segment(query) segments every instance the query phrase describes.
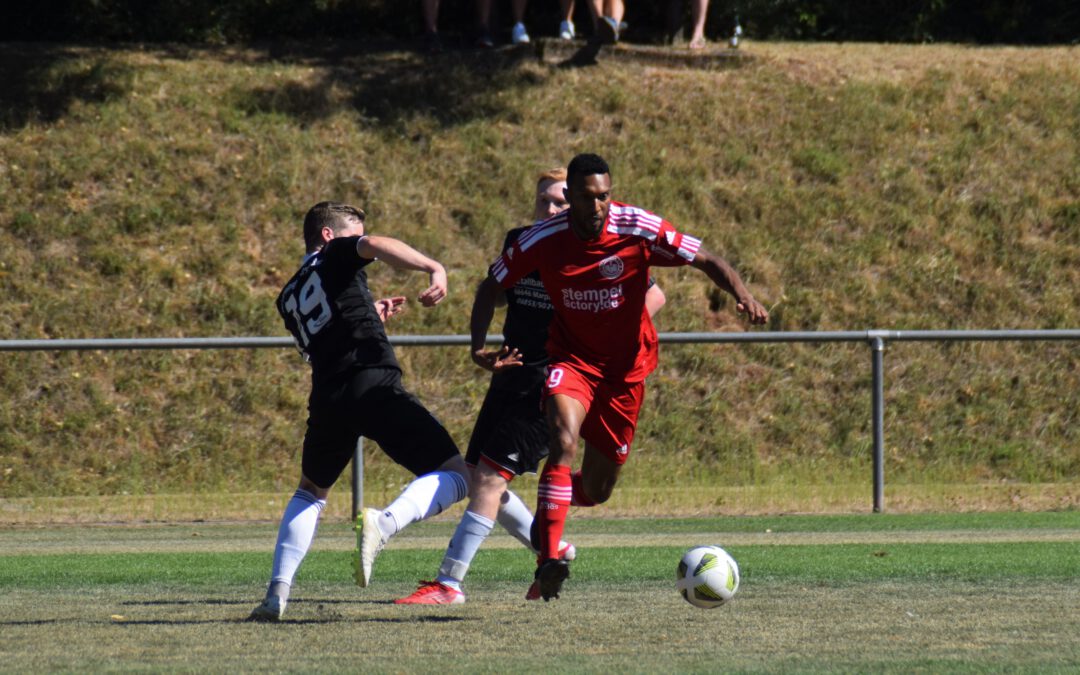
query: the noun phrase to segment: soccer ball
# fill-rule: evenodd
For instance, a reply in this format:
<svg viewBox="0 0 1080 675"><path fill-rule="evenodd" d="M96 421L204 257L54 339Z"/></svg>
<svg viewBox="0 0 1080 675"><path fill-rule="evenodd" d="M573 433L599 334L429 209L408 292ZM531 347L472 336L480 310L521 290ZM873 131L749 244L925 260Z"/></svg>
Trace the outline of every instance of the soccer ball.
<svg viewBox="0 0 1080 675"><path fill-rule="evenodd" d="M696 607L709 609L721 606L732 599L739 586L739 569L737 563L725 550L718 546L698 546L687 551L682 557L677 569L677 587L683 598Z"/></svg>

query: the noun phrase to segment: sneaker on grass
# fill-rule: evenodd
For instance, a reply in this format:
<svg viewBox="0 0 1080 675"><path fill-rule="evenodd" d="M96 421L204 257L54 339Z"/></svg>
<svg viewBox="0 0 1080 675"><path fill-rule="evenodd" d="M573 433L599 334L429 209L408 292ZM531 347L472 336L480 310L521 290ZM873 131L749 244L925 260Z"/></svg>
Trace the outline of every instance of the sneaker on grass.
<svg viewBox="0 0 1080 675"><path fill-rule="evenodd" d="M568 561L556 559L548 559L539 565L535 574L535 578L538 583L541 597L546 601L559 598L563 582L570 576L569 565Z"/></svg>
<svg viewBox="0 0 1080 675"><path fill-rule="evenodd" d="M359 559L357 565L355 581L360 587L367 587L370 583L374 561L387 541L378 525L379 511L366 507L357 518L356 530L357 534L357 549L356 554Z"/></svg>
<svg viewBox="0 0 1080 675"><path fill-rule="evenodd" d="M462 592L447 585L436 581L421 581L418 589L409 596L394 600L395 604L441 605L452 604L464 604L465 596Z"/></svg>
<svg viewBox="0 0 1080 675"><path fill-rule="evenodd" d="M568 542L562 541L559 548L559 559L568 562L576 559L576 550L574 546ZM527 592L525 598L527 600L538 600L542 597L540 589L540 584L539 579L534 579Z"/></svg>
<svg viewBox="0 0 1080 675"><path fill-rule="evenodd" d="M512 31L512 43L515 45L526 44L531 41L524 24L520 22L514 24Z"/></svg>
<svg viewBox="0 0 1080 675"><path fill-rule="evenodd" d="M283 615L287 602L279 596L271 595L265 598L261 604L254 609L248 618L248 621L257 622L279 622Z"/></svg>

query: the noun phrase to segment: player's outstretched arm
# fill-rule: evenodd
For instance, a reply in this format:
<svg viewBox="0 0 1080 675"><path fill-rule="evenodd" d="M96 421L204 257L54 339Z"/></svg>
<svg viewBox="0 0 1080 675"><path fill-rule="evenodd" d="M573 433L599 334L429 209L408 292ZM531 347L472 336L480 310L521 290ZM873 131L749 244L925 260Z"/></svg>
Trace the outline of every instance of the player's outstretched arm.
<svg viewBox="0 0 1080 675"><path fill-rule="evenodd" d="M703 248L699 248L691 265L705 273L718 287L732 295L736 299L738 311L745 313L752 324L765 324L768 320L768 311L752 295L745 286L738 274L724 259L707 251Z"/></svg>
<svg viewBox="0 0 1080 675"><path fill-rule="evenodd" d="M494 314L495 307L505 304L505 293L497 281L489 275L478 286L470 317L471 349L471 357L478 366L492 372L499 372L505 369L522 365L519 351L505 346L498 350L485 350L486 336Z"/></svg>
<svg viewBox="0 0 1080 675"><path fill-rule="evenodd" d="M381 260L389 264L394 268L427 272L430 276L430 286L418 296L419 302L426 307L431 307L444 300L448 292L446 271L442 265L401 241L390 237L368 236L360 239L357 244L357 252L361 257Z"/></svg>

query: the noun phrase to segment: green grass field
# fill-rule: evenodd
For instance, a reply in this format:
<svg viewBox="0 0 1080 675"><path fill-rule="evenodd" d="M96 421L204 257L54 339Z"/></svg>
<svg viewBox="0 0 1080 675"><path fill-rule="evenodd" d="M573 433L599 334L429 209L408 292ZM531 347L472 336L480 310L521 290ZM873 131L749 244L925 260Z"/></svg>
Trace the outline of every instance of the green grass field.
<svg viewBox="0 0 1080 675"><path fill-rule="evenodd" d="M0 670L348 671L371 672L715 672L719 671L1066 672L1080 666L1080 511L949 515L785 516L694 519L571 519L567 535L581 551L560 600L549 603L523 601L533 562L507 534L495 534L475 561L465 587L469 602L459 607L396 607L390 600L410 592L418 579L433 577L454 524L448 519L415 525L392 541L377 562L373 587L359 590L350 578L351 529L340 521L325 522L297 580L285 622L277 626L242 621L263 593L275 534L274 525L189 523L151 526L18 528L0 529ZM743 582L734 603L711 612L690 607L675 593L674 569L683 550L699 543L720 543L740 561Z"/></svg>

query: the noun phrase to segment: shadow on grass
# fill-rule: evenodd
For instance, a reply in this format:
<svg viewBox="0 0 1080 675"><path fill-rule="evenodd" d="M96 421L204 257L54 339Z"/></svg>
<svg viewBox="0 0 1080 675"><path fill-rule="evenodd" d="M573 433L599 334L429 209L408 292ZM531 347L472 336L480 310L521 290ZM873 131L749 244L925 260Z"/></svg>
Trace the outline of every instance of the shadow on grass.
<svg viewBox="0 0 1080 675"><path fill-rule="evenodd" d="M327 45L284 43L252 48L201 48L182 45L158 46L145 51L169 59L249 63L304 64L317 69L310 82L257 80L232 91L230 104L244 115L281 114L306 125L329 116L344 108L354 108L365 122L384 127L418 114L428 115L444 127L496 115L503 109L491 94L507 88L540 85L545 78L519 68L520 63L537 60L535 51L527 46L505 47L490 50L452 49L440 54L426 54L411 49L410 43L392 42L338 43ZM59 45L13 43L0 45L0 131L20 128L36 121L51 123L63 118L77 102L99 103L125 96L132 87L135 68L114 57L134 51L130 48L82 48Z"/></svg>
<svg viewBox="0 0 1080 675"><path fill-rule="evenodd" d="M313 625L343 623L354 623L358 624L373 623L402 624L433 623L453 623L471 621L476 622L480 619L464 617L429 615L401 618L379 617L349 617L335 616L295 619L285 618L278 622L264 622L250 621L246 618L208 619L174 619L117 620L108 622L119 626L220 625L229 625L250 623L254 625ZM7 625L29 625L82 622L82 620L49 620L14 622L0 622L0 626Z"/></svg>
<svg viewBox="0 0 1080 675"><path fill-rule="evenodd" d="M382 617L325 617L317 619L284 619L272 622L249 621L245 619L148 619L137 621L126 619L122 621L110 621L117 625L210 625L221 624L250 623L258 625L303 625L337 623L448 623L460 621L478 621L478 619L470 619L463 617L416 617L405 619L390 619ZM0 625L31 625L39 623L60 623L56 621L44 620L46 621L30 621L7 623L0 621Z"/></svg>
<svg viewBox="0 0 1080 675"><path fill-rule="evenodd" d="M428 116L443 128L500 115L506 108L497 93L545 85L550 75L543 70L520 68L524 62L554 61L560 69L594 66L601 46L593 42L564 44L556 40L540 40L535 44L483 49L452 47L436 55L420 51L410 42L383 40L316 44L285 42L249 47L198 47L187 45L158 45L142 51L163 58L188 61L203 60L231 63L303 65L316 69L309 79L302 82L267 77L237 86L229 95L229 105L243 115L282 115L307 125L352 107L366 124L391 128L416 115ZM124 96L131 90L136 68L117 56L139 51L135 48L84 48L44 44L14 43L0 45L0 130L19 128L34 121L52 123L64 117L76 102L100 103ZM610 58L656 60L655 51L641 48L606 52ZM673 52L669 49L659 51L670 61Z"/></svg>
<svg viewBox="0 0 1080 675"><path fill-rule="evenodd" d="M246 605L252 602L248 600L201 599L200 599L188 599L184 600L126 600L117 604L127 606L174 606L197 605Z"/></svg>
<svg viewBox="0 0 1080 675"><path fill-rule="evenodd" d="M126 600L117 604L127 606L174 606L197 605L246 605L251 603L246 599L196 598L194 599L162 599L140 600ZM292 598L288 601L290 606L310 604L320 605L384 604L392 603L392 601L372 600L365 600L334 598L321 599L317 598Z"/></svg>
<svg viewBox="0 0 1080 675"><path fill-rule="evenodd" d="M393 600L364 600L332 598L299 598L289 600L289 606L294 609L298 606L314 607L314 613L325 615L312 618L284 619L280 623L297 624L312 624L346 622L357 623L376 623L380 622L401 624L424 623L442 623L477 620L465 617L436 615L420 615L405 617L347 617L334 611L323 611L324 606L335 606L348 605L352 606L375 605L391 606L395 604ZM216 598L203 599L149 600L128 600L117 603L123 606L162 607L177 606L250 606L254 602L250 600L235 600ZM123 620L115 623L140 625L227 624L247 622L246 614L244 617L221 619L185 619L169 620L165 619ZM56 623L60 620L44 620L40 623ZM4 622L0 621L0 625L18 625ZM23 622L28 626L34 622Z"/></svg>
<svg viewBox="0 0 1080 675"><path fill-rule="evenodd" d="M149 619L112 619L105 621L83 618L74 618L0 621L0 626L41 626L67 624L106 623L117 625L147 626L166 625L228 625L248 623L265 623L249 621L247 614L233 618L199 619L194 618L174 619L153 618ZM361 624L365 623L410 624L476 622L479 618L425 614L403 617L378 617L346 616L335 613L326 613L325 615L306 618L285 618L275 623L290 625L351 623ZM204 603L205 604L251 604L236 602ZM121 604L168 604L166 603L132 603ZM195 601L175 604L200 604Z"/></svg>
<svg viewBox="0 0 1080 675"><path fill-rule="evenodd" d="M410 51L333 51L294 48L290 50L275 49L266 53L265 58L271 61L297 62L318 66L318 72L310 82L257 83L253 86L238 88L232 92L232 107L247 115L281 114L307 125L345 108L353 108L367 125L393 128L413 116L424 115L445 128L475 120L496 117L505 110L494 94L500 91L542 85L546 78L535 71L521 69L520 64L536 60L535 52L526 46L482 50L453 50L438 54L423 54Z"/></svg>
<svg viewBox="0 0 1080 675"><path fill-rule="evenodd" d="M70 47L33 44L0 44L0 131L17 129L36 121L51 123L63 118L77 102L100 103L123 96L130 90L132 77L131 69L116 62L101 52L91 56Z"/></svg>

